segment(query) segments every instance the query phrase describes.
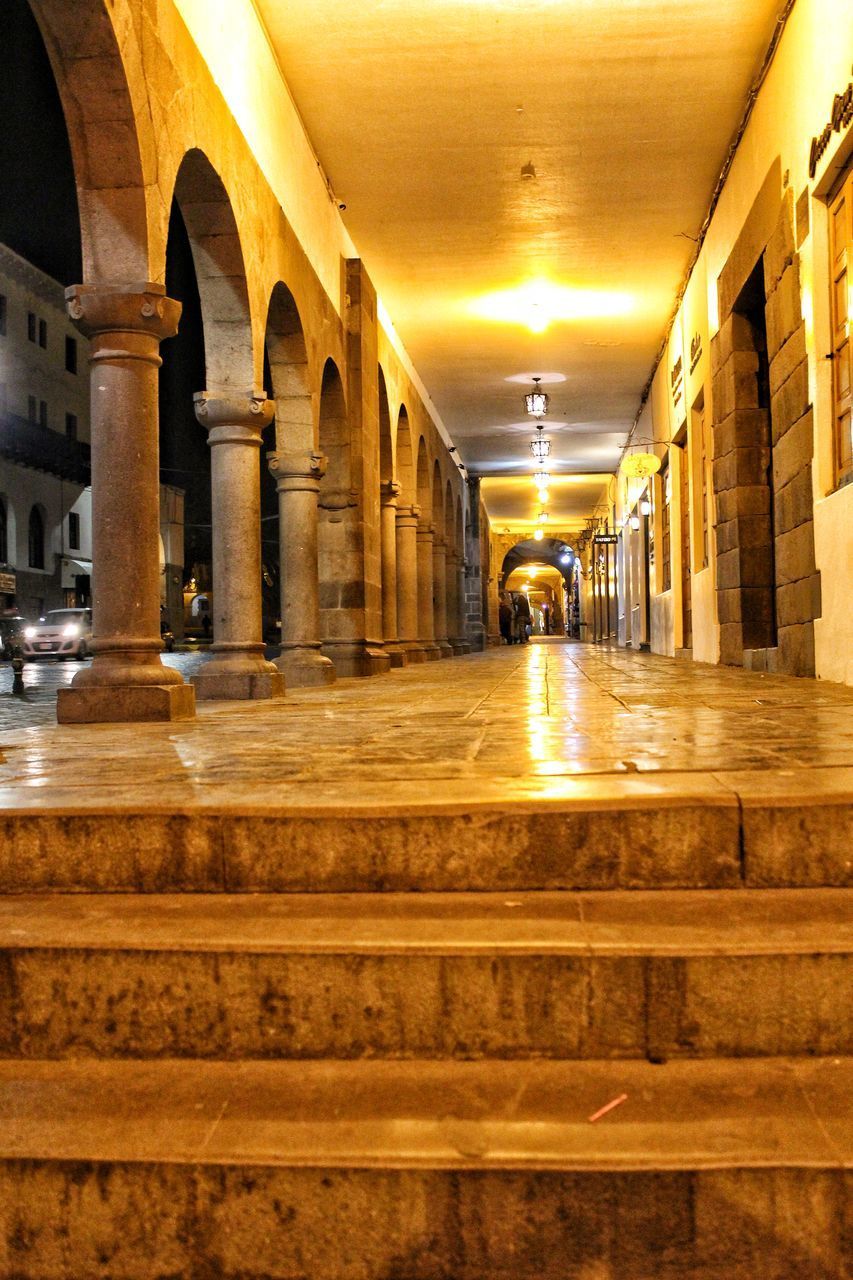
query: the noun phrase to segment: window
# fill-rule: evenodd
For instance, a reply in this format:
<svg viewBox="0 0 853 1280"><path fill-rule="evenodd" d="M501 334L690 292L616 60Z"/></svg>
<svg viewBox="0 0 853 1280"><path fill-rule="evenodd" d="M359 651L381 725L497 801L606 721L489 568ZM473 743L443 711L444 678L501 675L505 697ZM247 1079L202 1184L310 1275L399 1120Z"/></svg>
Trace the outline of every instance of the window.
<svg viewBox="0 0 853 1280"><path fill-rule="evenodd" d="M76 441L78 437L78 420L77 415L71 412L66 412L65 417L65 433L68 439Z"/></svg>
<svg viewBox="0 0 853 1280"><path fill-rule="evenodd" d="M37 319L34 313L30 312L29 311L27 321L27 330L28 340L35 343L37 339Z"/></svg>
<svg viewBox="0 0 853 1280"><path fill-rule="evenodd" d="M37 406L36 397L32 395L28 395L28 419L31 423L35 423L37 419Z"/></svg>
<svg viewBox="0 0 853 1280"><path fill-rule="evenodd" d="M46 349L47 345L47 322L41 318L38 323L38 343L41 348Z"/></svg>
<svg viewBox="0 0 853 1280"><path fill-rule="evenodd" d="M850 269L853 264L853 169L851 167L829 209L830 237L833 413L836 484L841 485L853 480L853 356L850 334L853 305L853 282Z"/></svg>
<svg viewBox="0 0 853 1280"><path fill-rule="evenodd" d="M0 294L0 336L5 336L7 331L7 299L5 295Z"/></svg>
<svg viewBox="0 0 853 1280"><path fill-rule="evenodd" d="M66 335L65 342L65 367L66 371L72 374L77 374L78 370L77 349L77 342L74 337Z"/></svg>
<svg viewBox="0 0 853 1280"><path fill-rule="evenodd" d="M661 506L661 555L662 591L669 591L672 585L671 574L671 532L670 513L671 491L669 459L668 456L660 471L661 493L662 497Z"/></svg>
<svg viewBox="0 0 853 1280"><path fill-rule="evenodd" d="M30 512L28 545L29 553L29 567L37 569L44 569L45 557L45 550L44 521L41 511L37 506L33 506Z"/></svg>
<svg viewBox="0 0 853 1280"><path fill-rule="evenodd" d="M48 409L47 402L41 399L39 406L39 423L44 428L48 428Z"/></svg>
<svg viewBox="0 0 853 1280"><path fill-rule="evenodd" d="M73 511L69 513L68 521L69 550L80 550L80 515Z"/></svg>
<svg viewBox="0 0 853 1280"><path fill-rule="evenodd" d="M8 564L8 521L6 504L4 500L0 497L0 563L4 564Z"/></svg>

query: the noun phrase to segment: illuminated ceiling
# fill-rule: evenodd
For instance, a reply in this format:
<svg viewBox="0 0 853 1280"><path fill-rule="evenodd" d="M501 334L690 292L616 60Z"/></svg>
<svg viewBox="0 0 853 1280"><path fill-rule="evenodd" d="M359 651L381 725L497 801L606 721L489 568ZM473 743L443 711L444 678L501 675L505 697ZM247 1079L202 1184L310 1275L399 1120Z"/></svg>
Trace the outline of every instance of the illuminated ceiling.
<svg viewBox="0 0 853 1280"><path fill-rule="evenodd" d="M726 153L783 0L306 0L255 0L309 135L344 211L344 220L398 331L470 471L495 475L531 470L520 384L512 376L547 371L559 376L550 389L551 471L612 471L635 412Z"/></svg>
<svg viewBox="0 0 853 1280"><path fill-rule="evenodd" d="M495 530L500 533L506 529L516 534L529 536L535 528L540 527L547 538L556 531L579 530L596 509L605 514L608 491L612 477L608 475L574 474L551 478L545 508L548 519L540 523L538 517L543 508L537 496L537 490L529 476L484 477L481 483L481 492Z"/></svg>

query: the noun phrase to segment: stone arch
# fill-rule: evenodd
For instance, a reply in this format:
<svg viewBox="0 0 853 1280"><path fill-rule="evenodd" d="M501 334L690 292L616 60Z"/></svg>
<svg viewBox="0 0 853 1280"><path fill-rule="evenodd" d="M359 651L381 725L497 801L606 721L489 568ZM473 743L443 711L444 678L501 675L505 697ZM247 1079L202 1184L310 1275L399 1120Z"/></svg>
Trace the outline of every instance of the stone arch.
<svg viewBox="0 0 853 1280"><path fill-rule="evenodd" d="M465 550L465 533L463 507L461 496L457 496L455 507L455 521L456 547L459 555L464 558Z"/></svg>
<svg viewBox="0 0 853 1280"><path fill-rule="evenodd" d="M393 443L391 429L390 407L385 376L382 367L378 364L379 434L379 473L380 485L386 485L395 479L394 472Z"/></svg>
<svg viewBox="0 0 853 1280"><path fill-rule="evenodd" d="M416 501L416 494L410 424L407 410L405 404L401 404L398 415L396 435L396 477L401 487L400 502L409 505Z"/></svg>
<svg viewBox="0 0 853 1280"><path fill-rule="evenodd" d="M108 5L102 0L76 0L72 6L65 0L28 0L40 29L53 70L65 116L78 193L84 280L117 282L146 281L150 273L147 191L154 183L145 175L138 122L145 119L145 104L135 100L130 83L140 86L135 97L141 96L144 82L136 40L136 27L123 0Z"/></svg>
<svg viewBox="0 0 853 1280"><path fill-rule="evenodd" d="M457 545L454 512L453 491L451 482L448 478L445 488L444 509L444 536L448 552L459 552L458 543Z"/></svg>
<svg viewBox="0 0 853 1280"><path fill-rule="evenodd" d="M189 236L201 304L204 329L207 389L214 392L233 391L244 393L253 387L254 371L251 316L243 253L231 200L221 179L203 152L194 147L183 157L176 176L173 197L179 208Z"/></svg>
<svg viewBox="0 0 853 1280"><path fill-rule="evenodd" d="M544 538L540 541L526 538L514 543L504 554L498 578L498 589L503 591L511 581L513 573L531 564L545 565L551 572L549 576L551 592L548 600L549 624L552 634L565 636L567 624L573 620L566 614L566 601L571 612L575 576L574 572L576 555L574 549L566 542L558 538ZM558 593L555 588L561 581L554 577L554 570L561 576L563 590Z"/></svg>

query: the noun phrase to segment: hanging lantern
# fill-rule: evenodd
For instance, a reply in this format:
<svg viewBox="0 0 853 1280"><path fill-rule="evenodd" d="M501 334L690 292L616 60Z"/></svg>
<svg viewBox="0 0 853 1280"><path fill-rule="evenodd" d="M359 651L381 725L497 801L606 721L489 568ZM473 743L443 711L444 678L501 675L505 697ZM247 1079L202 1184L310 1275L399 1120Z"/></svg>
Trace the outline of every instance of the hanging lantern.
<svg viewBox="0 0 853 1280"><path fill-rule="evenodd" d="M525 406L528 414L536 418L542 418L548 413L549 399L549 395L539 389L540 377L533 377L534 390L525 396Z"/></svg>
<svg viewBox="0 0 853 1280"><path fill-rule="evenodd" d="M545 488L549 485L550 479L550 473L545 470L538 470L533 477L534 483L540 488Z"/></svg>
<svg viewBox="0 0 853 1280"><path fill-rule="evenodd" d="M540 423L537 427L537 437L530 443L531 451L534 457L540 462L549 456L552 443L541 435L543 428Z"/></svg>
<svg viewBox="0 0 853 1280"><path fill-rule="evenodd" d="M621 461L621 470L627 476L633 478L647 478L655 473L660 469L661 461L654 453L635 453L626 455Z"/></svg>

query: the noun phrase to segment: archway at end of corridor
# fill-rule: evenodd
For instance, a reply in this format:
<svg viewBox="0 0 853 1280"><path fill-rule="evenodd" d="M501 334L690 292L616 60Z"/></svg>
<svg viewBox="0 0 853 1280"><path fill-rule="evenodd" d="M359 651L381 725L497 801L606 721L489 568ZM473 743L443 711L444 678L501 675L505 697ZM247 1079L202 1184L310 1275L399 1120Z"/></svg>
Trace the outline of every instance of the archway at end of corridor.
<svg viewBox="0 0 853 1280"><path fill-rule="evenodd" d="M565 639L579 637L579 581L578 564L575 552L569 544L561 540L544 538L539 541L531 539L519 542L505 554L499 579L499 589L504 600L516 614L519 596L525 596L529 605L531 634Z"/></svg>

